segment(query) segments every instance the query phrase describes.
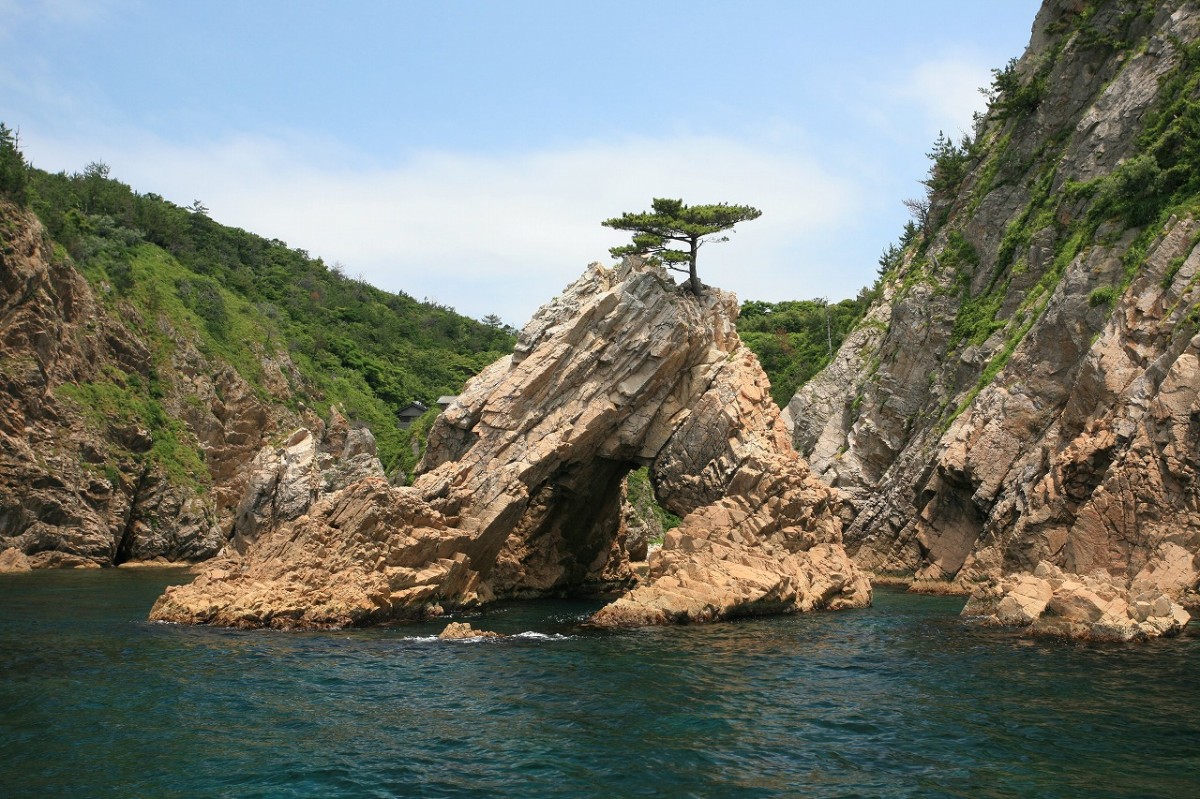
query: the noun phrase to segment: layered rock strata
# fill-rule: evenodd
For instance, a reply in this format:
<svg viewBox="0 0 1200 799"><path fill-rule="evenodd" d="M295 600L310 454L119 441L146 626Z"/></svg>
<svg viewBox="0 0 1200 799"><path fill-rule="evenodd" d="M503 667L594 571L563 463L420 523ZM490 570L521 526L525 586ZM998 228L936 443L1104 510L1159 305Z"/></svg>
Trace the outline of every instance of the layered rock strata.
<svg viewBox="0 0 1200 799"><path fill-rule="evenodd" d="M56 250L33 215L0 202L0 550L12 550L0 569L115 565L129 561L197 561L213 556L224 544L232 527L234 509L246 486L245 466L275 431L320 420L300 417L281 405L266 405L234 368L206 357L164 317L147 321L128 303L106 304L66 257ZM164 442L121 403L155 385L157 410L175 443ZM195 475L170 474L155 455L156 448L172 446L203 454ZM281 399L287 397L290 363L279 353L261 353L263 380ZM169 361L158 360L139 331L150 328L171 341Z"/></svg>
<svg viewBox="0 0 1200 799"><path fill-rule="evenodd" d="M317 500L365 477L384 478L384 470L376 454L376 441L366 427L352 427L340 408L335 405L328 425L313 430L298 428L281 447L265 446L247 466L246 489L238 503L230 545L239 552L244 552L259 535L303 516Z"/></svg>
<svg viewBox="0 0 1200 799"><path fill-rule="evenodd" d="M736 298L712 288L698 298L675 286L662 268L631 261L612 271L594 264L560 296L540 310L522 332L514 352L476 376L434 426L414 486L399 488L369 477L321 499L304 515L212 563L192 585L168 589L151 614L156 619L241 626L342 626L418 616L501 598L626 588L632 583L621 522L622 479L635 466L648 465L658 500L684 519L651 560L648 580L596 615L595 624L613 625L715 620L750 614L868 605L870 586L841 549L838 498L813 477L792 449L760 367L735 333Z"/></svg>
<svg viewBox="0 0 1200 799"><path fill-rule="evenodd" d="M1126 586L1154 563L1187 552L1192 584L1172 588L1177 601L1192 587L1200 541L1200 223L1182 202L1179 214L1154 216L1156 207L1171 208L1172 160L1180 157L1170 127L1190 109L1176 108L1178 87L1195 79L1193 51L1200 36L1200 8L1191 2L1074 4L1047 0L1038 16L1030 48L1015 68L1012 85L983 121L960 183L949 193L932 192L927 223L899 266L881 282L879 298L828 369L801 390L788 407L797 448L825 480L845 493L854 516L844 535L857 563L879 574L909 575L921 586L994 595L1009 574L1031 574L1042 560L1079 576L1102 572Z"/></svg>

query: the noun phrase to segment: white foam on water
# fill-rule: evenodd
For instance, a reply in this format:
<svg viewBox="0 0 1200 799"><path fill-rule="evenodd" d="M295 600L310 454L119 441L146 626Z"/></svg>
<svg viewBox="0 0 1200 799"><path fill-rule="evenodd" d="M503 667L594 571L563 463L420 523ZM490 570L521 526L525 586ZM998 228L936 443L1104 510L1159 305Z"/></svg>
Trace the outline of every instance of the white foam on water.
<svg viewBox="0 0 1200 799"><path fill-rule="evenodd" d="M549 634L530 631L526 631L510 637L521 639L544 640L569 640L570 636L559 634Z"/></svg>

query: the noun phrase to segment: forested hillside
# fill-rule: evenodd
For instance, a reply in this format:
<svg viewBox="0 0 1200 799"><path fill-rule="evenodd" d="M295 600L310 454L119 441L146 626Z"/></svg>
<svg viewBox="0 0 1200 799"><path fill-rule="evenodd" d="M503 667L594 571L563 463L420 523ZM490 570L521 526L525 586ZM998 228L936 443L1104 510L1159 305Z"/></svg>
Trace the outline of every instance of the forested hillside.
<svg viewBox="0 0 1200 799"><path fill-rule="evenodd" d="M142 319L138 331L164 356L171 346L160 334L157 317L165 315L176 330L195 331L202 353L228 361L267 400L257 352L284 349L299 373L289 402L315 405L341 403L350 417L369 425L379 441L381 458L388 469L399 462L404 437L396 425L396 412L415 400L431 406L439 395L457 393L466 379L511 349L514 331L463 317L447 307L376 289L296 247L214 222L200 202L184 208L153 194L140 194L110 176L107 165L92 162L80 174L52 173L30 168L20 197L37 214L54 242L74 261L110 310L128 302Z"/></svg>
<svg viewBox="0 0 1200 799"><path fill-rule="evenodd" d="M737 326L741 339L756 355L771 381L773 400L783 409L796 391L830 362L846 336L861 319L870 302L871 294L865 289L858 298L829 303L825 300L747 301L742 304Z"/></svg>
<svg viewBox="0 0 1200 799"><path fill-rule="evenodd" d="M438 395L458 393L466 379L511 350L515 331L462 317L449 308L373 288L287 244L216 223L198 201L185 209L155 195L143 195L111 177L105 164L93 163L77 174L51 174L28 167L9 128L0 126L0 497L0 551L11 547L36 566L120 563L134 558L203 559L218 550L231 535L249 481L248 467L268 446L285 466L294 429L312 429L324 448L303 457L338 458L349 427L370 427L385 471L401 480L419 455L396 414L415 400L432 407Z"/></svg>

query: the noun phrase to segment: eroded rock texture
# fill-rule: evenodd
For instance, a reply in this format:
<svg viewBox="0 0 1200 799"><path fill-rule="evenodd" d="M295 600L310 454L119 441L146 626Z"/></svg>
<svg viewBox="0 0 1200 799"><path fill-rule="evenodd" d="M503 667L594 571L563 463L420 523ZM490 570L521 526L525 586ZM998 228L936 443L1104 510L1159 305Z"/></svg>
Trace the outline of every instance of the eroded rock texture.
<svg viewBox="0 0 1200 799"><path fill-rule="evenodd" d="M1023 86L1040 85L1042 94L1030 109L996 106L979 130L980 147L952 194L934 194L923 245L910 248L904 262L881 285L881 296L829 368L799 392L789 406L797 448L824 479L844 492L856 517L844 533L857 562L869 571L913 575L919 585L994 595L1006 575L1031 573L1043 560L1072 574L1105 573L1125 592L1152 563L1187 552L1190 578L1169 589L1174 600L1194 601L1195 559L1200 550L1200 249L1200 221L1185 213L1155 217L1173 184L1156 176L1172 164L1171 136L1157 133L1181 112L1166 112L1174 87L1195 77L1189 51L1200 37L1200 7L1188 1L1151 4L1098 3L1086 14L1080 5L1047 0L1039 14L1032 43L1016 69Z"/></svg>
<svg viewBox="0 0 1200 799"><path fill-rule="evenodd" d="M1067 573L1047 562L1042 562L1030 573L1020 573L1003 578L998 585L977 591L968 602L962 613L990 624L1027 628L1031 633L1101 640L1130 641L1179 634L1190 620L1190 614L1153 580L1142 574L1130 584L1103 571L1083 576ZM1190 555L1185 555L1186 563L1170 564L1193 573Z"/></svg>
<svg viewBox="0 0 1200 799"><path fill-rule="evenodd" d="M105 303L66 257L56 253L33 215L0 202L0 549L12 552L0 561L0 569L115 565L128 561L193 561L211 557L223 546L233 525L233 511L246 486L245 466L276 429L293 427L302 420L281 405L266 405L233 368L199 353L194 341L171 327L168 319L145 320L127 302ZM157 386L156 410L165 426L178 421L172 432L179 449L203 453L195 475L169 474L154 453L162 435L142 425L123 403L149 385ZM262 353L263 379L284 398L288 384L281 370L291 366L281 355ZM139 332L150 326L172 341L170 362L157 361Z"/></svg>
<svg viewBox="0 0 1200 799"><path fill-rule="evenodd" d="M595 616L596 624L614 625L716 620L740 615L867 605L870 586L841 550L838 497L813 477L792 449L761 369L735 333L736 299L715 289L697 298L675 286L662 268L629 261L613 271L594 265L559 297L542 308L522 332L514 353L479 373L433 427L415 485L402 489L368 478L318 501L305 516L252 540L244 552L214 561L192 585L169 589L151 613L157 619L250 626L339 626L415 616L503 597L534 596L632 586L620 506L623 476L634 466L648 464L659 501L685 519L651 560L649 579Z"/></svg>

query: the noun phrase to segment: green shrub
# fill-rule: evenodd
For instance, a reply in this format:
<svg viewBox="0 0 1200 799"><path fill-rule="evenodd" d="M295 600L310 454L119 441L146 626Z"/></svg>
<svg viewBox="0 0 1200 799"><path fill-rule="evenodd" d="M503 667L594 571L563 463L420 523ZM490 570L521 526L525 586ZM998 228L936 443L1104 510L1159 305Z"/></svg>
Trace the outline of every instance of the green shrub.
<svg viewBox="0 0 1200 799"><path fill-rule="evenodd" d="M1041 69L1027 81L1023 83L1017 71L1018 59L1014 57L1001 69L992 69L993 81L988 95L992 103L993 111L998 120L1033 113L1041 103L1047 91L1049 72L1048 66Z"/></svg>
<svg viewBox="0 0 1200 799"><path fill-rule="evenodd" d="M656 499L650 479L647 467L640 467L629 472L626 479L628 502L636 508L649 508L664 532L678 527L681 522L681 518L662 507Z"/></svg>
<svg viewBox="0 0 1200 799"><path fill-rule="evenodd" d="M1115 304L1118 297L1118 292L1116 288L1112 286L1103 286L1097 288L1090 293L1088 297L1088 303L1089 307L1107 307L1111 308Z"/></svg>
<svg viewBox="0 0 1200 799"><path fill-rule="evenodd" d="M1170 197L1164 192L1165 176L1154 158L1145 152L1122 164L1100 184L1096 200L1096 213L1103 216L1119 216L1131 227L1139 227L1153 221Z"/></svg>

